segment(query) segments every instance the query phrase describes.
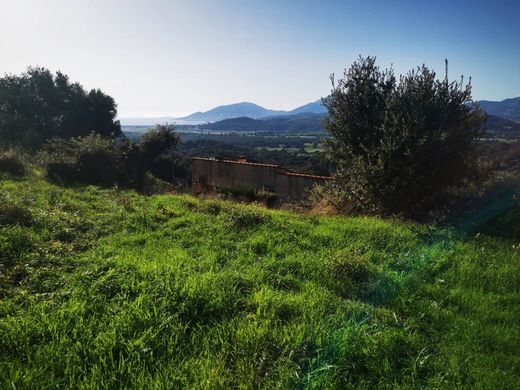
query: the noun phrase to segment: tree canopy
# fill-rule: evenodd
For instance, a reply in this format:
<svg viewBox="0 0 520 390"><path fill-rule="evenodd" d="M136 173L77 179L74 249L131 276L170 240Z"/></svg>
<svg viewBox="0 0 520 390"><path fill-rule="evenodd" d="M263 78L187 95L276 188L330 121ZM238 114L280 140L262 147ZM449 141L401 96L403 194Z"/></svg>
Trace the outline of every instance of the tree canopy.
<svg viewBox="0 0 520 390"><path fill-rule="evenodd" d="M177 148L181 141L180 137L176 130L174 125L168 124L160 125L158 124L143 135L139 143L139 146L144 157L150 159L154 158L161 154Z"/></svg>
<svg viewBox="0 0 520 390"><path fill-rule="evenodd" d="M39 67L31 67L26 72L20 75L6 75L0 79L0 145L7 146L19 145L25 147L35 148L47 140L56 137L67 138L85 136L92 132L105 136L113 137L121 135L121 127L119 121L115 120L117 113L117 107L113 98L105 94L100 89L94 89L88 92L79 83L71 83L66 75L60 72L53 74L47 69Z"/></svg>
<svg viewBox="0 0 520 390"><path fill-rule="evenodd" d="M330 136L324 143L329 156L337 163L336 182L343 205L355 211L383 212L411 214L429 208L447 188L458 185L470 176L475 160L475 146L483 130L485 115L479 108L471 106L471 82L449 82L446 64L446 74L443 80L438 80L435 73L424 65L397 79L392 69L382 70L377 66L375 57L360 58L344 74L343 78L337 81L332 77L332 93L322 101L328 109L329 117L325 119L325 126Z"/></svg>

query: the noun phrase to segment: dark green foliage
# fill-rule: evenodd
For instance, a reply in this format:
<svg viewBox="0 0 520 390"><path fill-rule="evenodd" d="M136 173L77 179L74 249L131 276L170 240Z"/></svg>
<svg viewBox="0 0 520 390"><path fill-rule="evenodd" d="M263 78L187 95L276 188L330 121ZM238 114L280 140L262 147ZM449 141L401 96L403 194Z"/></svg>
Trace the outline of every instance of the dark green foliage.
<svg viewBox="0 0 520 390"><path fill-rule="evenodd" d="M325 140L326 149L330 157L338 163L336 181L342 206L353 211L389 213L400 213L411 216L420 215L433 207L441 194L451 187L459 185L472 175L475 159L475 145L482 132L485 117L482 111L467 104L471 101L471 85L448 81L447 72L444 80L437 80L434 72L423 66L396 80L392 70L380 71L373 56L357 60L337 83L333 79L333 88L329 97L324 99L324 105L329 109L329 118L325 118L325 126L331 137Z"/></svg>
<svg viewBox="0 0 520 390"><path fill-rule="evenodd" d="M161 154L153 160L151 167L151 173L158 178L165 181L186 184L191 184L191 161L185 158L178 158L173 154Z"/></svg>
<svg viewBox="0 0 520 390"><path fill-rule="evenodd" d="M139 147L145 160L150 162L149 164L160 154L169 152L175 149L181 142L180 138L173 125L166 124L164 125L159 125L145 133L139 142Z"/></svg>
<svg viewBox="0 0 520 390"><path fill-rule="evenodd" d="M165 169L164 164L160 163L154 167L154 163L159 156L164 155L168 155L172 156L176 148L181 143L180 138L173 125L166 124L164 125L157 125L142 136L139 140L138 144L130 144L127 156L127 162L130 175L134 180L135 187L140 190L144 190L144 179L147 171L154 171L159 173L159 177L164 179L168 177L167 181L174 181L174 176L177 177L175 171L175 159L171 156L170 161L170 169ZM169 175L165 172L169 170Z"/></svg>
<svg viewBox="0 0 520 390"><path fill-rule="evenodd" d="M74 183L80 181L78 177L78 171L77 167L75 163L59 161L48 161L45 165L46 170L47 174L47 178L51 181L55 183L65 185Z"/></svg>
<svg viewBox="0 0 520 390"><path fill-rule="evenodd" d="M173 169L171 156L169 160L170 164L169 169L164 169L164 164L153 164L162 159L167 159L171 154L161 154L166 151L172 152L180 140L173 126L158 126L148 134L148 133L136 144L122 138L116 139L92 133L87 136L67 139L53 139L44 145L42 157L46 167L48 178L58 183L65 184L80 183L104 186L120 185L126 187L133 187L139 190L144 190L146 173L150 170L161 178L173 181L173 174L177 175ZM185 166L179 165L179 172L185 178L187 173ZM168 177L165 171L169 173Z"/></svg>
<svg viewBox="0 0 520 390"><path fill-rule="evenodd" d="M253 119L246 117L233 118L197 126L200 128L219 131L237 131L260 132L274 132L278 133L283 132L323 132L323 120L324 114L302 113L300 114L283 116L263 119Z"/></svg>
<svg viewBox="0 0 520 390"><path fill-rule="evenodd" d="M0 154L0 175L5 174L14 177L20 177L24 176L26 172L25 167L23 163L14 153L9 153L5 152Z"/></svg>
<svg viewBox="0 0 520 390"><path fill-rule="evenodd" d="M47 140L56 137L65 138L85 136L93 132L109 137L121 136L121 128L119 122L115 120L117 113L116 105L113 98L96 89L87 92L80 84L70 82L67 76L60 72L53 75L48 69L35 67L18 76L14 75L7 75L0 79L0 146L6 146L19 145L26 148L35 149Z"/></svg>
<svg viewBox="0 0 520 390"><path fill-rule="evenodd" d="M45 145L44 159L49 179L62 184L70 184L75 182L105 186L110 186L115 184L128 185L129 181L126 169L124 148L127 144L93 133L87 136L68 139L54 139Z"/></svg>

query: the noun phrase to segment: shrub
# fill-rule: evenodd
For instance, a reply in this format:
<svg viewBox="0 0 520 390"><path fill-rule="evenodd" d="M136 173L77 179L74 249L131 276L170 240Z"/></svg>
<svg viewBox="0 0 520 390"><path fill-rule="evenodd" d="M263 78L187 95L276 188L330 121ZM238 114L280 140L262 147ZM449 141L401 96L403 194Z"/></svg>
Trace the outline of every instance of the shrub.
<svg viewBox="0 0 520 390"><path fill-rule="evenodd" d="M401 214L415 216L431 209L448 188L461 185L472 175L476 159L476 144L483 131L485 115L479 108L471 106L471 85L448 81L447 70L444 80L438 80L434 72L423 66L411 72L397 80L391 69L383 71L376 66L374 57L367 57L355 62L338 82L333 79L332 93L322 101L329 111L329 117L325 119L325 127L331 137L325 139L325 147L330 158L338 163L335 177L339 195L353 212Z"/></svg>
<svg viewBox="0 0 520 390"><path fill-rule="evenodd" d="M181 143L180 137L176 131L174 126L169 124L157 125L152 129L143 135L139 143L139 145L142 154L145 158L150 163L158 156L163 153L176 148Z"/></svg>
<svg viewBox="0 0 520 390"><path fill-rule="evenodd" d="M186 162L175 159L172 165L173 153L180 142L180 138L173 125L157 125L157 126L143 135L138 144L130 143L126 143L125 160L126 170L132 185L140 191L146 191L146 172L149 171L160 179L167 181L172 182L174 174L176 179L180 177L182 181L186 181L190 174L186 170Z"/></svg>
<svg viewBox="0 0 520 390"><path fill-rule="evenodd" d="M180 158L176 158L171 154L161 154L152 161L151 168L151 173L158 178L165 181L187 184L191 182L191 172L188 160Z"/></svg>
<svg viewBox="0 0 520 390"><path fill-rule="evenodd" d="M0 174L6 174L15 177L20 177L24 176L26 172L25 167L21 160L16 156L12 153L2 153L0 156Z"/></svg>
<svg viewBox="0 0 520 390"><path fill-rule="evenodd" d="M55 139L46 144L44 158L48 178L62 184L69 184L75 182L105 186L110 186L116 184L126 184L128 180L124 158L124 147L115 140L93 133L87 136L67 140L61 139Z"/></svg>

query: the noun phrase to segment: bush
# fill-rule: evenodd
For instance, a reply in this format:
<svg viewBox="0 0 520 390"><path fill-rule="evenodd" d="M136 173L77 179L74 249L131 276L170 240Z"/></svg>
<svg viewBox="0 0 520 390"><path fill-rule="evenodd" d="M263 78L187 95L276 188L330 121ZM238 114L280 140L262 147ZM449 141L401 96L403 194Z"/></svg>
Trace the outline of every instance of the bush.
<svg viewBox="0 0 520 390"><path fill-rule="evenodd" d="M331 159L338 163L335 179L339 196L350 211L367 213L400 214L416 216L426 212L436 205L441 195L449 188L461 185L474 174L476 159L476 144L483 131L485 115L479 108L471 106L471 84L448 82L447 71L444 80L438 80L434 72L423 66L411 72L397 80L391 69L383 71L376 66L374 57L367 57L355 62L337 83L333 80L333 87L330 95L322 101L329 111L329 117L325 119L325 128L331 136L325 140L325 147Z"/></svg>
<svg viewBox="0 0 520 390"><path fill-rule="evenodd" d="M63 184L70 184L76 182L105 186L110 186L116 184L128 184L128 178L124 158L124 151L123 144L120 144L115 140L93 133L88 136L75 138L69 140L55 139L45 145L44 159L48 178L53 181Z"/></svg>
<svg viewBox="0 0 520 390"><path fill-rule="evenodd" d="M126 139L115 139L94 133L87 136L68 139L55 138L44 145L42 159L47 170L47 175L50 180L62 184L82 183L103 186L119 185L125 187L132 187L144 192L150 191L150 184L154 187L165 187L156 180L152 183L147 178L147 172L150 171L162 180L172 181L172 154L161 154L173 150L179 141L178 135L172 126L159 126L145 135L139 144L132 143ZM185 160L173 160L175 164L175 177L183 177L185 181L189 178Z"/></svg>
<svg viewBox="0 0 520 390"><path fill-rule="evenodd" d="M151 173L158 178L165 181L187 184L191 183L191 171L189 165L189 161L185 159L177 158L170 154L161 154L154 159L151 166Z"/></svg>
<svg viewBox="0 0 520 390"><path fill-rule="evenodd" d="M151 163L156 157L163 153L176 148L181 143L180 137L176 131L174 126L169 124L158 125L144 134L139 143L140 150L145 159Z"/></svg>
<svg viewBox="0 0 520 390"><path fill-rule="evenodd" d="M25 167L21 160L18 157L11 153L4 153L0 155L0 174L6 174L15 177L20 177L24 176L26 172Z"/></svg>

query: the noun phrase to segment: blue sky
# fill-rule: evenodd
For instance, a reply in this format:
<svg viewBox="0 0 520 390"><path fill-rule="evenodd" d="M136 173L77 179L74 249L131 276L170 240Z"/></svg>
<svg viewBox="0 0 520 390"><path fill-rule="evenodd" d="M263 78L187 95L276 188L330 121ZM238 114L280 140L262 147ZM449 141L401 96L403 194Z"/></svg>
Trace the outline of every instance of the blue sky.
<svg viewBox="0 0 520 390"><path fill-rule="evenodd" d="M384 1L200 0L88 0L18 0L0 2L0 73L20 73L29 65L38 65L62 71L88 88L99 87L117 100L120 116L142 116L181 115L239 101L251 101L272 109L289 109L326 95L330 89L329 74L334 72L338 75L360 55L376 55L382 68L392 65L399 74L423 63L443 73L445 57L449 60L451 78L459 78L462 74L473 77L473 94L476 99L499 100L520 95L520 1L476 1Z"/></svg>

